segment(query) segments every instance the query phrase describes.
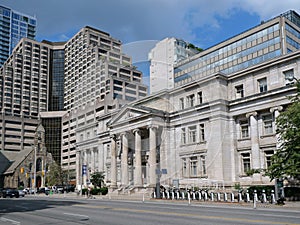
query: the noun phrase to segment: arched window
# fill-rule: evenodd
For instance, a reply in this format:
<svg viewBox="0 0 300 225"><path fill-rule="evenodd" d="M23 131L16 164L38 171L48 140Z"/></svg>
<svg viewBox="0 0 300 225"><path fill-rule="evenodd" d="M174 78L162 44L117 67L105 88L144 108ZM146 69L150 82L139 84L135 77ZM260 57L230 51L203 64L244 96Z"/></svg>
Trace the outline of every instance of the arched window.
<svg viewBox="0 0 300 225"><path fill-rule="evenodd" d="M36 172L43 170L42 169L42 159L40 158L38 158L36 162Z"/></svg>

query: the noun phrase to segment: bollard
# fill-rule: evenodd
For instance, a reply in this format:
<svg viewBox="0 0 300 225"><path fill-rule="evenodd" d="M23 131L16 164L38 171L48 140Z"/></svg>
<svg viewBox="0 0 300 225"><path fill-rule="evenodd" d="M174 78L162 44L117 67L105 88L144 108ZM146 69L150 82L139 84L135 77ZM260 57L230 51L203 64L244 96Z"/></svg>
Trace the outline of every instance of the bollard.
<svg viewBox="0 0 300 225"><path fill-rule="evenodd" d="M165 199L165 192L163 190L162 195L162 199Z"/></svg>
<svg viewBox="0 0 300 225"><path fill-rule="evenodd" d="M208 199L207 192L204 192L204 201L207 201Z"/></svg>
<svg viewBox="0 0 300 225"><path fill-rule="evenodd" d="M271 203L274 204L275 204L276 201L275 198L274 190L272 190L271 193Z"/></svg>
<svg viewBox="0 0 300 225"><path fill-rule="evenodd" d="M242 202L242 195L240 191L238 194L238 202Z"/></svg>
<svg viewBox="0 0 300 225"><path fill-rule="evenodd" d="M235 202L234 195L234 193L231 193L231 202Z"/></svg>
<svg viewBox="0 0 300 225"><path fill-rule="evenodd" d="M177 191L176 194L176 198L178 201L180 197L179 196L179 191Z"/></svg>
<svg viewBox="0 0 300 225"><path fill-rule="evenodd" d="M172 196L172 200L174 200L175 196L174 197L174 192L173 190L171 194Z"/></svg>
<svg viewBox="0 0 300 225"><path fill-rule="evenodd" d="M191 193L187 192L187 197L189 201L191 198L190 194Z"/></svg>
<svg viewBox="0 0 300 225"><path fill-rule="evenodd" d="M254 195L253 197L257 203L258 200L258 197L257 192L258 191L254 190Z"/></svg>
<svg viewBox="0 0 300 225"><path fill-rule="evenodd" d="M193 200L196 200L196 193L194 192L192 192Z"/></svg>
<svg viewBox="0 0 300 225"><path fill-rule="evenodd" d="M182 198L183 201L185 199L185 195L183 191L181 194Z"/></svg>
<svg viewBox="0 0 300 225"><path fill-rule="evenodd" d="M156 198L156 192L154 190L153 194L153 198Z"/></svg>
<svg viewBox="0 0 300 225"><path fill-rule="evenodd" d="M199 190L198 193L198 200L201 200L202 198L202 196Z"/></svg>
<svg viewBox="0 0 300 225"><path fill-rule="evenodd" d="M228 201L227 194L225 191L224 196L224 201L227 202Z"/></svg>
<svg viewBox="0 0 300 225"><path fill-rule="evenodd" d="M167 199L170 199L170 194L168 190L167 193Z"/></svg>
<svg viewBox="0 0 300 225"><path fill-rule="evenodd" d="M210 195L211 195L211 201L214 201L214 193L212 191Z"/></svg>
<svg viewBox="0 0 300 225"><path fill-rule="evenodd" d="M254 189L253 203L253 208L256 209L257 195L256 189L255 191Z"/></svg>
<svg viewBox="0 0 300 225"><path fill-rule="evenodd" d="M217 201L220 201L221 200L219 191L217 194Z"/></svg>
<svg viewBox="0 0 300 225"><path fill-rule="evenodd" d="M246 202L250 202L250 197L247 189L246 197L245 201L246 199Z"/></svg>
<svg viewBox="0 0 300 225"><path fill-rule="evenodd" d="M267 201L265 190L262 190L262 202L264 203L268 202Z"/></svg>

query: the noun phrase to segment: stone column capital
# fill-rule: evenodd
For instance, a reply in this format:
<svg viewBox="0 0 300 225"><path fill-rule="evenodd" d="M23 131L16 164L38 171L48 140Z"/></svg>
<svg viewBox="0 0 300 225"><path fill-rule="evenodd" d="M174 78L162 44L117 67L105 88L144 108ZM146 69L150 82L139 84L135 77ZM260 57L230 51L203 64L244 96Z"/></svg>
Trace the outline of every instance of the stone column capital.
<svg viewBox="0 0 300 225"><path fill-rule="evenodd" d="M160 127L157 125L149 125L148 124L147 129L156 129L156 130Z"/></svg>
<svg viewBox="0 0 300 225"><path fill-rule="evenodd" d="M252 117L250 116L256 117L258 113L255 111L247 113L246 112L246 117L248 118Z"/></svg>
<svg viewBox="0 0 300 225"><path fill-rule="evenodd" d="M120 137L122 138L123 137L128 137L128 132L125 131L125 132L120 133Z"/></svg>
<svg viewBox="0 0 300 225"><path fill-rule="evenodd" d="M135 134L136 133L140 134L141 130L142 129L137 128L131 131Z"/></svg>
<svg viewBox="0 0 300 225"><path fill-rule="evenodd" d="M110 134L110 139L114 139L112 140L116 141L117 137L115 134Z"/></svg>
<svg viewBox="0 0 300 225"><path fill-rule="evenodd" d="M273 113L274 111L278 111L279 112L283 110L283 107L281 106L278 106L270 108L270 112Z"/></svg>

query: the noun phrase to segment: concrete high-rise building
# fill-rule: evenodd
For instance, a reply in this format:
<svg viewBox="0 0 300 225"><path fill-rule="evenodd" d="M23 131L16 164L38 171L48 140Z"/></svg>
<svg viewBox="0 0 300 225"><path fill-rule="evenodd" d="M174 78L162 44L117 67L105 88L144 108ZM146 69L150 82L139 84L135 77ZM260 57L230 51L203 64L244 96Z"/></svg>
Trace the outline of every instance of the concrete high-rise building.
<svg viewBox="0 0 300 225"><path fill-rule="evenodd" d="M97 120L105 114L109 114L113 111L134 100L147 96L147 86L142 83L142 73L133 66L131 57L123 53L121 41L112 37L107 33L91 27L85 26L65 44L65 88L64 109L69 112L63 118L62 136L63 140L62 149L62 165L63 169L68 171L69 177L69 182L75 182L76 175L82 168L76 168L76 159L77 165L82 164L88 165L87 159L95 158L95 154L102 155L101 149L98 148L97 131ZM90 164L89 168L90 174L100 169ZM85 160L77 158L79 153L86 156ZM86 185L87 179L84 179Z"/></svg>
<svg viewBox="0 0 300 225"><path fill-rule="evenodd" d="M64 51L64 43L38 42L27 38L23 38L14 49L10 56L0 69L0 107L1 113L0 118L1 138L0 140L1 154L9 156L10 161L14 161L19 157L23 157L25 152L30 153L30 150L34 149L34 138L36 134L36 127L40 124L44 117L48 119L48 122L42 121L47 133L46 135L45 146L47 150L58 163L60 163L61 149L61 136L56 136L61 132L57 131L53 132L47 132L50 126L57 128L57 123L61 128L61 117L54 127L53 122L49 126L49 116L45 115L48 111L61 110L63 94L63 82L59 82L63 77L63 62L62 66L58 63L63 59L61 51ZM56 52L60 52L59 56L56 56ZM59 101L61 106L56 106ZM57 149L57 142L60 143Z"/></svg>
<svg viewBox="0 0 300 225"><path fill-rule="evenodd" d="M153 49L149 52L150 68L150 93L154 93L164 89L169 89L174 88L174 78L173 80L174 72L174 65L181 61L190 57L200 52L192 45L180 39L174 38L166 38L163 40L158 42Z"/></svg>
<svg viewBox="0 0 300 225"><path fill-rule="evenodd" d="M204 51L177 64L174 69L174 77L175 87L184 85L194 80L199 80L206 76L219 72L226 74L230 74L249 67L277 57L300 49L300 16L294 11L289 11L271 19L263 22L257 26L231 38Z"/></svg>
<svg viewBox="0 0 300 225"><path fill-rule="evenodd" d="M21 38L26 37L30 39L35 39L36 25L37 21L35 17L24 14L16 11L7 7L0 6L0 26L1 30L0 35L0 68L10 55L15 47L21 39Z"/></svg>

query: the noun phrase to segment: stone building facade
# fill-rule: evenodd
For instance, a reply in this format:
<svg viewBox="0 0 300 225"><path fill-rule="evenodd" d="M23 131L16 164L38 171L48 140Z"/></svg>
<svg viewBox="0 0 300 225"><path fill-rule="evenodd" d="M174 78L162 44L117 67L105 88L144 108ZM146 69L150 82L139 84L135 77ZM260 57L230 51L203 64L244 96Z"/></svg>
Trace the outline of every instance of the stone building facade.
<svg viewBox="0 0 300 225"><path fill-rule="evenodd" d="M270 158L277 149L276 118L290 103L287 97L295 94L295 87L291 81L294 77L299 79L300 61L300 51L288 54L228 75L217 73L211 75L174 89L157 93L131 103L125 106L111 114L99 119L97 131L98 147L104 151L97 153L97 159L103 161L101 169L105 172L107 185L111 186L111 191L119 192L139 191L146 188L151 192L157 183L167 187L179 186L180 188L193 187L218 188L222 187L232 188L237 184L243 187L254 185L269 185L273 183L262 172L270 163ZM94 162L94 168L100 165L99 161Z"/></svg>

